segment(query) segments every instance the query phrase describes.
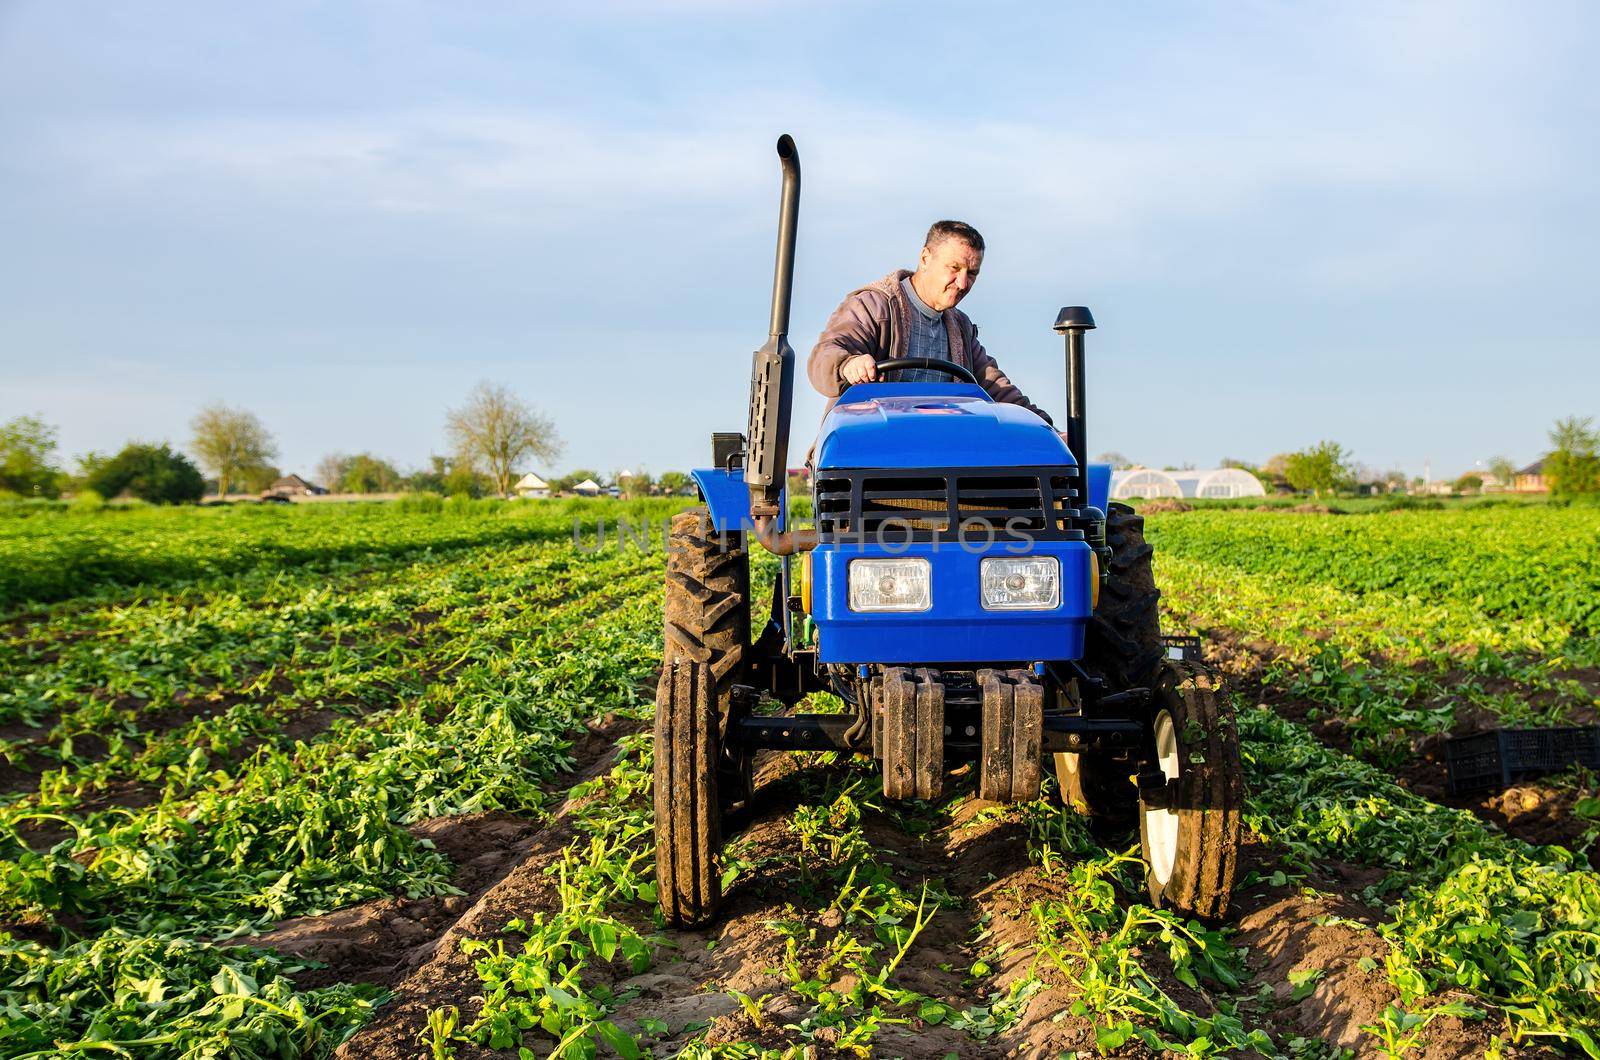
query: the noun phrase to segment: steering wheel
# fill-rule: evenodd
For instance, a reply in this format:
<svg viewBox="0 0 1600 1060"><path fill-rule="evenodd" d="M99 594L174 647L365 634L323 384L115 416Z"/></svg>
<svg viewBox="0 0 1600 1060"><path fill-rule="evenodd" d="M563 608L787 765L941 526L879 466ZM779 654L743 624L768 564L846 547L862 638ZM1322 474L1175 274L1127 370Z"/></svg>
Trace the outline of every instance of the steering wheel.
<svg viewBox="0 0 1600 1060"><path fill-rule="evenodd" d="M977 385L977 380L967 368L951 361L938 358L890 358L876 363L877 372L881 373L905 369L924 369L938 371L970 384Z"/></svg>

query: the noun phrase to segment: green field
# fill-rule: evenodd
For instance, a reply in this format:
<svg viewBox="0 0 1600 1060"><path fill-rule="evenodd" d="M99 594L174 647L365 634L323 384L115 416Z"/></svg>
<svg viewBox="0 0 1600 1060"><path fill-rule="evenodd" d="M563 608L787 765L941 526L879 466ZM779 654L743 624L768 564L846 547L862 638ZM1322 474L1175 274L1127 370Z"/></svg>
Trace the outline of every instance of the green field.
<svg viewBox="0 0 1600 1060"><path fill-rule="evenodd" d="M761 804L728 848L728 913L719 928L679 938L659 928L652 887L650 712L660 652L661 550L598 544L597 521L663 519L678 503L598 500L30 511L0 516L0 1056L293 1057L348 1056L709 1056L1270 1055L1513 1055L1533 1047L1600 1057L1600 879L1591 860L1600 812L1593 776L1550 777L1523 793L1547 810L1537 830L1497 802L1445 799L1424 753L1441 738L1497 719L1535 726L1594 720L1600 689L1600 508L1511 507L1342 515L1206 510L1149 517L1170 628L1204 630L1237 695L1250 785L1248 872L1228 928L1205 927L1146 906L1137 848L1104 847L1053 797L1015 808L976 803L964 781L940 804L885 805L870 765L790 755L766 771Z"/></svg>

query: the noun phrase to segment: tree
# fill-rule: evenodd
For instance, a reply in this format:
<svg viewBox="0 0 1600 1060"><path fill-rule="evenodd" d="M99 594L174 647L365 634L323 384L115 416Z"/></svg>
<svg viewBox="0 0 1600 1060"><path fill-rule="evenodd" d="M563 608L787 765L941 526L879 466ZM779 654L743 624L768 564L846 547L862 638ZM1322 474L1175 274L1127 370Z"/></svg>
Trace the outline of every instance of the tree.
<svg viewBox="0 0 1600 1060"><path fill-rule="evenodd" d="M1134 465L1120 452L1109 451L1101 454L1094 458L1094 463L1108 464L1115 470L1127 469Z"/></svg>
<svg viewBox="0 0 1600 1060"><path fill-rule="evenodd" d="M265 464L254 467L247 468L243 471L238 484L248 493L261 493L267 491L279 478L283 477L281 470L278 466L270 464Z"/></svg>
<svg viewBox="0 0 1600 1060"><path fill-rule="evenodd" d="M115 456L96 467L88 476L87 487L106 498L128 494L152 503L178 503L199 501L205 492L204 480L198 468L182 454L174 451L167 444L155 445L134 442L128 445Z"/></svg>
<svg viewBox="0 0 1600 1060"><path fill-rule="evenodd" d="M630 472L619 473L614 476L614 481L618 484L620 497L628 499L647 497L652 493L654 481L648 473L641 468Z"/></svg>
<svg viewBox="0 0 1600 1060"><path fill-rule="evenodd" d="M658 477L657 484L663 494L674 496L688 494L692 489L693 481L688 474L678 471L665 471Z"/></svg>
<svg viewBox="0 0 1600 1060"><path fill-rule="evenodd" d="M1600 432L1596 431L1592 417L1571 416L1557 421L1548 436L1554 450L1545 457L1544 474L1549 483L1552 496L1565 496L1600 491Z"/></svg>
<svg viewBox="0 0 1600 1060"><path fill-rule="evenodd" d="M1331 492L1343 486L1351 479L1350 454L1338 443L1325 440L1310 448L1286 455L1284 471L1287 480L1296 490L1309 490L1318 498L1325 492Z"/></svg>
<svg viewBox="0 0 1600 1060"><path fill-rule="evenodd" d="M202 409L191 422L193 437L190 446L202 466L217 475L219 496L225 497L230 484L245 477L260 478L262 470L270 467L278 452L271 434L254 414L241 409L230 409L219 402Z"/></svg>
<svg viewBox="0 0 1600 1060"><path fill-rule="evenodd" d="M592 480L604 487L604 480L598 472L590 469L582 468L571 471L550 483L552 488L558 491L570 491L578 484L586 480Z"/></svg>
<svg viewBox="0 0 1600 1060"><path fill-rule="evenodd" d="M402 482L402 475L392 464L365 451L350 458L339 485L340 491L348 493L369 493L392 492L399 489Z"/></svg>
<svg viewBox="0 0 1600 1060"><path fill-rule="evenodd" d="M519 463L532 455L547 463L560 455L563 447L552 421L535 411L503 386L482 381L469 395L464 406L447 412L446 431L459 461L472 468L484 472L492 479L496 492L503 497L509 496Z"/></svg>
<svg viewBox="0 0 1600 1060"><path fill-rule="evenodd" d="M332 492L338 492L346 466L350 458L346 453L334 452L323 457L316 466L313 473L316 484Z"/></svg>
<svg viewBox="0 0 1600 1060"><path fill-rule="evenodd" d="M52 455L56 448L56 428L33 416L20 416L0 426L0 489L31 497L54 497L59 495L63 474L52 462Z"/></svg>
<svg viewBox="0 0 1600 1060"><path fill-rule="evenodd" d="M330 454L319 462L316 472L320 484L334 492L354 494L387 493L397 491L409 485L408 477L404 475L390 462L366 451L353 455L338 453Z"/></svg>
<svg viewBox="0 0 1600 1060"><path fill-rule="evenodd" d="M1455 491L1459 493L1468 493L1481 491L1484 482L1483 478L1478 474L1469 472L1464 474L1457 479L1454 484Z"/></svg>
<svg viewBox="0 0 1600 1060"><path fill-rule="evenodd" d="M469 467L449 458L435 454L430 457L429 469L415 471L401 481L404 488L420 492L430 492L453 496L463 494L475 497L485 496L493 486L486 478Z"/></svg>
<svg viewBox="0 0 1600 1060"><path fill-rule="evenodd" d="M1488 465L1489 472L1497 481L1500 488L1509 490L1514 486L1516 470L1515 466L1510 459L1504 456L1495 456L1489 460Z"/></svg>

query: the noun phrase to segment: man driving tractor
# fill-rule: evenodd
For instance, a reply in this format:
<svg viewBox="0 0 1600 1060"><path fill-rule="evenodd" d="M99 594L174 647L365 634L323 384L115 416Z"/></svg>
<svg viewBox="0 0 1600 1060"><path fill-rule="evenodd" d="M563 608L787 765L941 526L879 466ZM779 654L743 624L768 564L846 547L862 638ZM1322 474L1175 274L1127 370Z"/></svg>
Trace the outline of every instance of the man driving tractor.
<svg viewBox="0 0 1600 1060"><path fill-rule="evenodd" d="M808 374L816 389L830 399L828 409L847 386L879 380L878 362L886 359L925 358L950 361L971 371L980 386L997 401L1021 405L1051 423L1049 415L1029 401L1007 377L977 339L977 328L966 314L955 308L976 283L985 251L984 239L974 227L961 221L941 220L930 226L915 272L898 268L885 277L851 292L832 314L808 359ZM913 368L884 373L885 382L949 382L947 373Z"/></svg>

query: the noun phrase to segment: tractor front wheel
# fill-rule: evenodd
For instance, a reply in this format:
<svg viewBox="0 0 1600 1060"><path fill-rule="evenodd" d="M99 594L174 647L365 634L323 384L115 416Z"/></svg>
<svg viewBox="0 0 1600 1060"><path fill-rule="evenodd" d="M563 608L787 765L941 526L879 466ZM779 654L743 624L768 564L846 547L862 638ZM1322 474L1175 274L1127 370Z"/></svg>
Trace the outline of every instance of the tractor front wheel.
<svg viewBox="0 0 1600 1060"><path fill-rule="evenodd" d="M1167 663L1157 681L1152 702L1154 739L1158 766L1167 783L1159 796L1140 800L1140 835L1152 903L1210 920L1222 919L1228 906L1236 872L1244 788L1236 722L1214 676L1205 668L1191 664Z"/></svg>
<svg viewBox="0 0 1600 1060"><path fill-rule="evenodd" d="M734 757L725 744L726 729L734 712L733 686L743 676L749 636L748 560L741 534L716 532L708 512L699 507L675 516L671 526L665 590L665 650L655 717L654 794L658 903L669 926L688 927L712 920L721 902L721 880L716 861L721 849L721 820L728 805L749 797L739 779L748 775L748 763Z"/></svg>

